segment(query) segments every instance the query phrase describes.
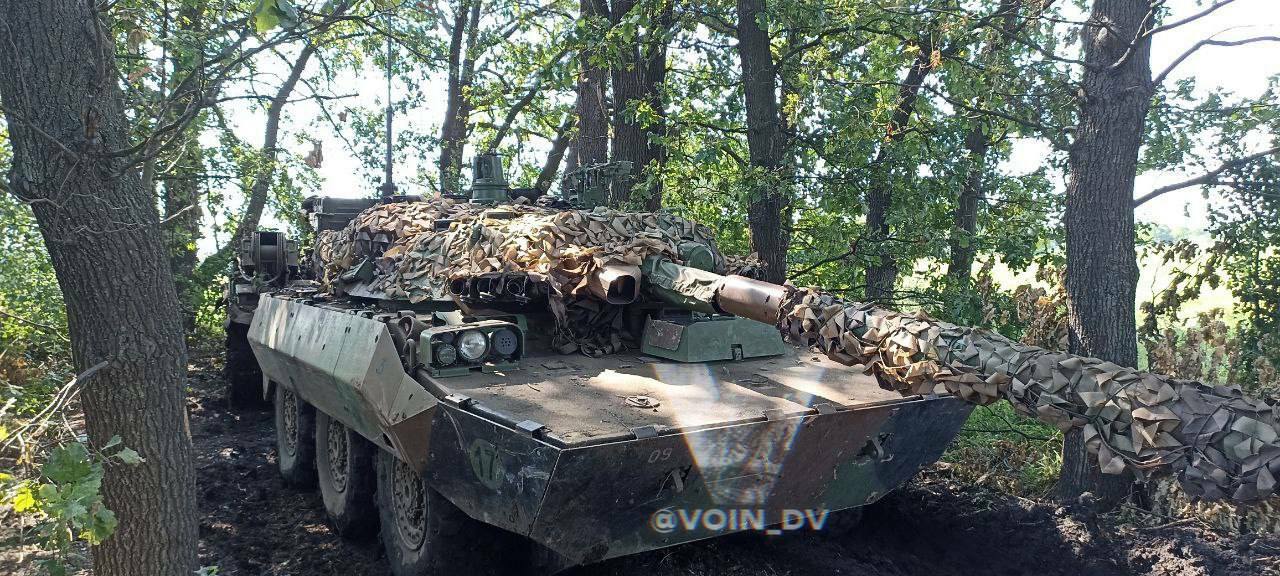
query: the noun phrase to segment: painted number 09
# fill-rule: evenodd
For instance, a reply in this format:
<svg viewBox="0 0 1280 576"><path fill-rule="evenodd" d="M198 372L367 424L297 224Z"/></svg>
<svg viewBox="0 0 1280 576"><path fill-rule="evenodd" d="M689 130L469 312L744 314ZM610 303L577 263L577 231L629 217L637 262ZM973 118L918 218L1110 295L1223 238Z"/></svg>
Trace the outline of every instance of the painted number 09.
<svg viewBox="0 0 1280 576"><path fill-rule="evenodd" d="M672 454L672 448L669 447L664 449L656 449L651 452L646 461L650 464L668 460Z"/></svg>

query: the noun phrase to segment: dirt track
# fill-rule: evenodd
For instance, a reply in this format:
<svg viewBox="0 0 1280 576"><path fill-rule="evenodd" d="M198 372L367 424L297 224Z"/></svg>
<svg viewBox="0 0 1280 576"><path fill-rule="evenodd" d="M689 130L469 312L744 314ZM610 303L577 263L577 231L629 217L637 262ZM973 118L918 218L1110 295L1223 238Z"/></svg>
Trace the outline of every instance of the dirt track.
<svg viewBox="0 0 1280 576"><path fill-rule="evenodd" d="M951 484L926 475L867 509L863 522L851 534L837 539L815 534L795 534L779 537L738 535L635 556L574 570L572 576L730 575L735 576L856 574L893 576L902 575L1030 574L1070 576L1124 574L1194 575L1280 575L1280 537L1228 537L1186 523L1153 530L1113 525L1108 518L1092 519L1085 513ZM198 455L202 519L200 530L202 564L217 565L221 576L280 575L384 575L388 573L377 540L345 542L327 528L319 493L285 488L275 470L271 415L267 412L230 413L222 407L220 374L213 360L201 360L191 380L191 422Z"/></svg>

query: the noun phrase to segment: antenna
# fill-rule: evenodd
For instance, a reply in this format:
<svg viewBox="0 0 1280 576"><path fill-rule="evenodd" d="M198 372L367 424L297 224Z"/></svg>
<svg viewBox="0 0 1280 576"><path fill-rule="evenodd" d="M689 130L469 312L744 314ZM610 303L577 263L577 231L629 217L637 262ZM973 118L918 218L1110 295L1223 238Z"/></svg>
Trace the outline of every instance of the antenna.
<svg viewBox="0 0 1280 576"><path fill-rule="evenodd" d="M393 48L393 40L389 33L387 37L386 66L386 85L387 93L385 134L386 142L384 165L385 172L384 181L380 187L381 197L385 202L393 197L398 189L393 180L393 111L392 102Z"/></svg>

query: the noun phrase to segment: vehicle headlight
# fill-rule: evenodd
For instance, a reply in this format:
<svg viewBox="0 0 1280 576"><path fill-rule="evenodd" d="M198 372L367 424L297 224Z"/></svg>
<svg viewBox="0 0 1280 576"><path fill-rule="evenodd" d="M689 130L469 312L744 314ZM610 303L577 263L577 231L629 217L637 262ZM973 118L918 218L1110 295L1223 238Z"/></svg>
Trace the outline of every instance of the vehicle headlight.
<svg viewBox="0 0 1280 576"><path fill-rule="evenodd" d="M448 366L455 363L458 355L455 347L446 343L441 343L436 346L434 350L434 357L438 365L443 366Z"/></svg>
<svg viewBox="0 0 1280 576"><path fill-rule="evenodd" d="M477 330L468 330L460 335L457 341L457 347L459 355L465 360L469 362L475 362L481 360L486 354L488 350L488 340L483 333Z"/></svg>

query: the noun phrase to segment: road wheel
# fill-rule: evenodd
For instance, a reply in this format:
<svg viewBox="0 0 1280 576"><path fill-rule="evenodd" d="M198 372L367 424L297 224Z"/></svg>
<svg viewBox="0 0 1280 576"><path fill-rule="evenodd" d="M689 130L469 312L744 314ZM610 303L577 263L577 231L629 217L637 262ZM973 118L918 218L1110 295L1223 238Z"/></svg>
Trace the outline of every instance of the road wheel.
<svg viewBox="0 0 1280 576"><path fill-rule="evenodd" d="M396 576L495 575L511 574L518 561L510 551L521 548L509 545L515 536L471 518L426 484L412 468L388 452L379 451L377 471L378 481L377 497L380 515L382 540L392 574Z"/></svg>
<svg viewBox="0 0 1280 576"><path fill-rule="evenodd" d="M315 409L288 388L278 384L275 387L275 420L278 468L287 485L305 488L314 487L316 480L315 451Z"/></svg>
<svg viewBox="0 0 1280 576"><path fill-rule="evenodd" d="M371 536L376 529L378 515L374 498L376 483L376 473L373 462L377 449L374 445L342 423L330 417L322 411L315 411L315 440L316 468L318 483L328 518L338 534L344 537L358 539Z"/></svg>
<svg viewBox="0 0 1280 576"><path fill-rule="evenodd" d="M259 366L247 339L249 327L243 324L229 323L226 329L224 366L223 373L225 384L225 396L229 406L233 409L262 408L266 405L263 395L263 377Z"/></svg>

